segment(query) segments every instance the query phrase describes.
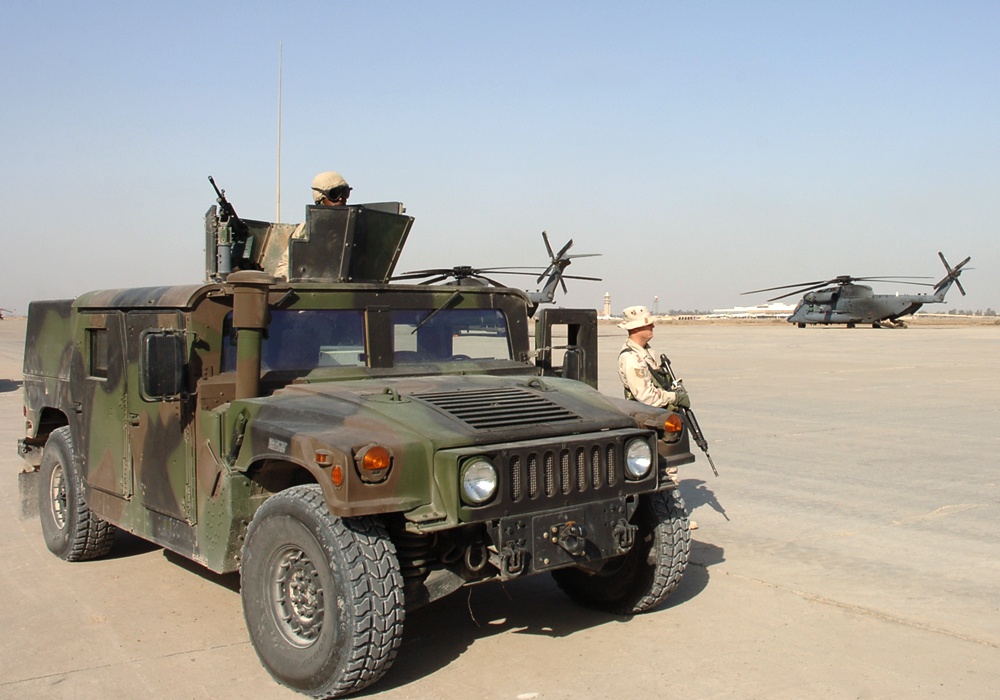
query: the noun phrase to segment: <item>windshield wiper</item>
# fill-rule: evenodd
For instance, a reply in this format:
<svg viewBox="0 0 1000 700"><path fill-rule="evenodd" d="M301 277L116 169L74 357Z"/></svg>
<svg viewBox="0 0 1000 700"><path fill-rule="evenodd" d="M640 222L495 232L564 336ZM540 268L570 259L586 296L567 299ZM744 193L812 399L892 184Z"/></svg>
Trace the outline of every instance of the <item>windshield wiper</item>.
<svg viewBox="0 0 1000 700"><path fill-rule="evenodd" d="M428 322L441 311L451 306L462 297L461 292L455 291L441 306L432 311L417 324L411 333L411 335L416 333L420 328Z"/></svg>

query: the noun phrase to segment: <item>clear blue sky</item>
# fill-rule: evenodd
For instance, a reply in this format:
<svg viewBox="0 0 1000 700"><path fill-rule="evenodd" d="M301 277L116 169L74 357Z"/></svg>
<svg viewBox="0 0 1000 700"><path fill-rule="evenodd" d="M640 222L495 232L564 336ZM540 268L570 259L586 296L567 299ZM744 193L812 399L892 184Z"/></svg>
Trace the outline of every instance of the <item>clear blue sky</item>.
<svg viewBox="0 0 1000 700"><path fill-rule="evenodd" d="M572 284L562 303L599 308L607 290L617 311L630 304L701 309L762 302L765 295L741 298L740 291L842 275L942 275L938 249L953 263L972 255L964 300L954 289L945 308L1000 309L1000 40L1000 3L992 2L390 2L9 2L0 5L0 91L2 249L7 261L0 283L0 306L25 313L29 299L74 296L90 289L198 282L204 269L202 217L215 198L205 177L214 175L243 217L275 218L279 41L283 42L282 221L300 221L314 173L335 168L355 187L352 202L402 200L417 219L398 270L462 265L544 265L543 228L557 245L573 237L573 251L604 254L576 261L569 271L604 279ZM880 284L879 291L913 290Z"/></svg>

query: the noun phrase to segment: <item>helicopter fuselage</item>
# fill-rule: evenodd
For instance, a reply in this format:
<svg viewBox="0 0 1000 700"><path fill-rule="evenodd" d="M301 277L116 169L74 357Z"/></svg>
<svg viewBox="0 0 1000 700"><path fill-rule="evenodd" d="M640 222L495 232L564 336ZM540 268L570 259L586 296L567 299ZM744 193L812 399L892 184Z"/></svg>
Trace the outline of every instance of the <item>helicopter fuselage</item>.
<svg viewBox="0 0 1000 700"><path fill-rule="evenodd" d="M864 324L897 319L901 316L912 314L924 304L943 301L943 295L917 294L875 294L871 287L865 285L846 284L806 293L788 319L790 323L805 324Z"/></svg>
<svg viewBox="0 0 1000 700"><path fill-rule="evenodd" d="M914 313L926 303L942 303L951 286L956 285L964 296L965 292L959 279L964 267L970 260L968 256L953 268L940 251L939 257L946 270L947 274L933 286L934 290L932 294L875 294L870 286L853 283L859 281L890 281L927 286L933 285L908 281L917 278L857 277L842 275L827 280L792 284L751 291L743 294L798 288L790 292L785 292L767 301L771 302L804 292L804 296L787 320L801 327L811 324L845 324L851 327L859 323L870 323L874 326L901 326L900 318Z"/></svg>

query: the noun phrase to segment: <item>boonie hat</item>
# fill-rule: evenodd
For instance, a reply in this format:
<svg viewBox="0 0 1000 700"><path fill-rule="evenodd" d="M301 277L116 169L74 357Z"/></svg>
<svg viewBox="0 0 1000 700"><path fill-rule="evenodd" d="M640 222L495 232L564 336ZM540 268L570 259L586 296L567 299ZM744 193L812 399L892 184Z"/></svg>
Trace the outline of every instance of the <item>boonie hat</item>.
<svg viewBox="0 0 1000 700"><path fill-rule="evenodd" d="M618 324L619 327L627 330L631 330L654 324L654 320L646 306L632 306L624 309L623 313L624 321Z"/></svg>
<svg viewBox="0 0 1000 700"><path fill-rule="evenodd" d="M319 203L327 194L331 190L344 187L350 189L349 185L343 177L338 173L334 171L329 171L318 174L314 179L312 183L314 202Z"/></svg>

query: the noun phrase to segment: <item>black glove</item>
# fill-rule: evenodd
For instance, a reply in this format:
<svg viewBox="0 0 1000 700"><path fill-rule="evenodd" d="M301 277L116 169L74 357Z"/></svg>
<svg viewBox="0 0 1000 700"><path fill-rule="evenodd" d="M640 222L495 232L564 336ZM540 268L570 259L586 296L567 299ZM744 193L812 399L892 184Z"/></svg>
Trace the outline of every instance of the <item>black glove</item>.
<svg viewBox="0 0 1000 700"><path fill-rule="evenodd" d="M679 385L673 389L674 399L667 404L679 408L690 408L691 404L689 396L683 386Z"/></svg>

